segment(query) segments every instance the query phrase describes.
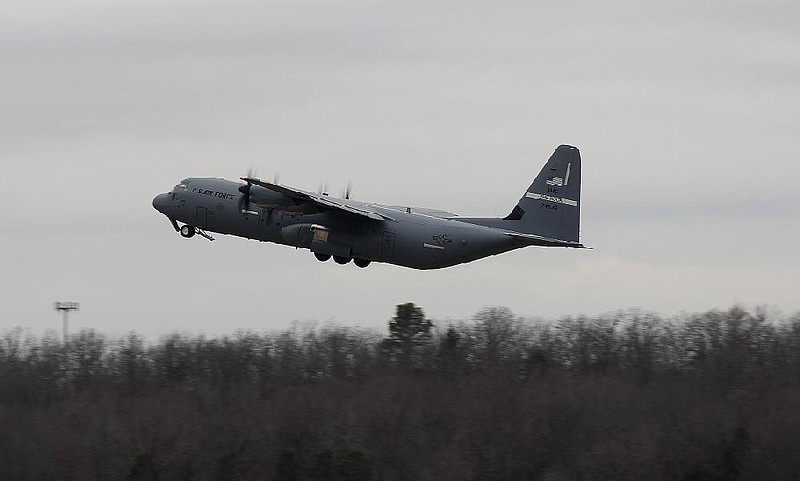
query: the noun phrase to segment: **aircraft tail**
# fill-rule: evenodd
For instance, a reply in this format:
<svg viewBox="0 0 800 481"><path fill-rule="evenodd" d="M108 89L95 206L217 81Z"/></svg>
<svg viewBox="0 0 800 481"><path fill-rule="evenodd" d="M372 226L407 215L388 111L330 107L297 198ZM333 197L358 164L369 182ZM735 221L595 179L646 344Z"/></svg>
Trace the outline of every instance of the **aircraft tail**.
<svg viewBox="0 0 800 481"><path fill-rule="evenodd" d="M502 219L472 218L457 218L463 221L495 228L508 230L507 235L522 239L527 239L531 244L540 245L575 247L583 247L579 241L581 164L580 151L575 147L561 144L554 152L508 216Z"/></svg>
<svg viewBox="0 0 800 481"><path fill-rule="evenodd" d="M554 152L512 211L504 220L514 222L516 231L548 238L577 243L579 239L581 170L581 159L579 150L575 147L561 144ZM506 222L506 226L510 226L511 222Z"/></svg>

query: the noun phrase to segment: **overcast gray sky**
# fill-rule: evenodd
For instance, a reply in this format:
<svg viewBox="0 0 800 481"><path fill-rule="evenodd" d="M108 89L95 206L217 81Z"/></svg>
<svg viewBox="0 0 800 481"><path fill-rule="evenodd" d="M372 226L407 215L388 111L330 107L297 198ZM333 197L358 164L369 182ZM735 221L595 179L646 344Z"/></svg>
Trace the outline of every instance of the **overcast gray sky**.
<svg viewBox="0 0 800 481"><path fill-rule="evenodd" d="M21 325L36 334L61 326L52 301L79 300L83 310L72 318L73 329L94 328L113 335L135 330L151 337L174 331L215 335L240 328L258 330L288 327L296 319L383 328L398 303L413 301L438 321L468 318L484 306L503 305L522 317L553 317L636 307L665 314L741 305L768 305L785 314L797 312L800 281L798 165L800 93L800 4L787 1L559 2L409 1L160 1L118 2L78 0L17 2L0 5L0 188L4 207L0 212L0 332ZM583 157L582 241L595 250L526 249L439 271L418 271L373 263L368 269L317 262L308 251L218 235L217 242L181 238L151 206L151 198L187 176L240 177L252 165L262 177L313 190L326 181L334 193L353 180L355 199L440 208L466 215L506 215L555 147L563 142L579 146Z"/></svg>

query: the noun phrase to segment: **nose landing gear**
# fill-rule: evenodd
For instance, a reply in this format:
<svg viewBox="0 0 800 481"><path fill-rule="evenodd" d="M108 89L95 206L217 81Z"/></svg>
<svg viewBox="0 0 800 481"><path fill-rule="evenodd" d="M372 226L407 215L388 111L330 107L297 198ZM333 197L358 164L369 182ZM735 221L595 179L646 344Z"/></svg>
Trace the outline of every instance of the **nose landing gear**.
<svg viewBox="0 0 800 481"><path fill-rule="evenodd" d="M181 226L179 232L181 236L188 239L192 237L197 234L213 242L214 238L200 228L186 224Z"/></svg>
<svg viewBox="0 0 800 481"><path fill-rule="evenodd" d="M196 229L194 227L187 224L188 225L183 225L180 229L180 235L185 238L189 238L193 237L196 233Z"/></svg>

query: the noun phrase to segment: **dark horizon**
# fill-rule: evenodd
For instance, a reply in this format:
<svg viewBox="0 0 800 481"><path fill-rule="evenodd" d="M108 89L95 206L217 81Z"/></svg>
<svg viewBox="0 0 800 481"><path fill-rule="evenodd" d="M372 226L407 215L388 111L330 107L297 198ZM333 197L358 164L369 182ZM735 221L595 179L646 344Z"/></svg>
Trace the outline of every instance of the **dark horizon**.
<svg viewBox="0 0 800 481"><path fill-rule="evenodd" d="M733 308L692 314L682 324L651 314L630 311L607 317L562 319L553 323L527 324L503 307L486 308L471 320L436 329L418 305L400 304L384 332L336 326L278 331L267 335L244 332L218 338L168 336L151 345L133 334L113 341L90 329L76 335L67 343L6 333L0 340L0 423L6 427L0 455L0 478L5 479L209 479L270 480L489 479L644 479L659 480L788 479L800 469L798 433L800 382L800 315L772 323L762 310Z"/></svg>

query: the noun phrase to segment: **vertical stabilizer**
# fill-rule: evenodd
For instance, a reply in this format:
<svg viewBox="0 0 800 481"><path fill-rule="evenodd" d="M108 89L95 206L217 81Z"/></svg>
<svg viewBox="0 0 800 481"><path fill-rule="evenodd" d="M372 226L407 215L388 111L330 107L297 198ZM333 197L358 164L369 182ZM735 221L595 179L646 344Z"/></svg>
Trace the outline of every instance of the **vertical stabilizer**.
<svg viewBox="0 0 800 481"><path fill-rule="evenodd" d="M504 219L506 226L516 225L515 231L571 242L579 242L581 163L580 152L575 146L561 145L555 151L516 205L510 215Z"/></svg>
<svg viewBox="0 0 800 481"><path fill-rule="evenodd" d="M560 145L553 154L525 192L510 214L504 218L491 221L487 219L474 219L466 221L498 228L509 229L518 232L574 243L579 242L581 195L581 155L577 148L570 145Z"/></svg>
<svg viewBox="0 0 800 481"><path fill-rule="evenodd" d="M454 219L460 221L508 231L507 235L534 241L529 245L540 245L574 247L583 247L579 241L581 170L581 159L579 150L575 147L561 144L554 152L508 216L504 218L478 218L458 217Z"/></svg>

